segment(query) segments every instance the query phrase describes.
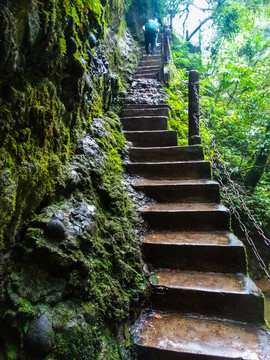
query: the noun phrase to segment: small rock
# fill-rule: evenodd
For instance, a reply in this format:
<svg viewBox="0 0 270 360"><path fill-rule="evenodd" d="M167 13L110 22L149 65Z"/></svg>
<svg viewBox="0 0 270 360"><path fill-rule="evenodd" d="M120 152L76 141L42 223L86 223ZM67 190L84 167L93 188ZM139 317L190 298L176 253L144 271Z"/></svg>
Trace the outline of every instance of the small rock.
<svg viewBox="0 0 270 360"><path fill-rule="evenodd" d="M49 221L44 230L45 235L49 238L55 240L60 239L64 239L66 234L66 230L64 225L62 221L58 219L54 219L50 221Z"/></svg>
<svg viewBox="0 0 270 360"><path fill-rule="evenodd" d="M84 76L85 78L85 85L87 89L87 91L91 93L93 90L90 77L86 72Z"/></svg>
<svg viewBox="0 0 270 360"><path fill-rule="evenodd" d="M64 217L62 211L57 211L53 214L52 218L55 220L56 219L62 221L63 221Z"/></svg>
<svg viewBox="0 0 270 360"><path fill-rule="evenodd" d="M94 48L96 46L97 42L97 40L94 34L92 33L91 32L88 38L89 42L91 48Z"/></svg>
<svg viewBox="0 0 270 360"><path fill-rule="evenodd" d="M73 38L75 37L70 37L66 40L67 52L68 57L70 55L74 55L72 54L76 53L77 49L77 44L75 39Z"/></svg>
<svg viewBox="0 0 270 360"><path fill-rule="evenodd" d="M52 341L51 337L52 333L52 325L50 316L48 313L44 313L44 314L30 324L25 340L26 344L26 349L29 353L33 355L38 356L38 358L42 358L46 356L50 352L52 348Z"/></svg>
<svg viewBox="0 0 270 360"><path fill-rule="evenodd" d="M101 139L105 137L106 136L106 132L101 119L99 118L93 118L93 120L91 126L92 131L95 138L99 138Z"/></svg>
<svg viewBox="0 0 270 360"><path fill-rule="evenodd" d="M85 69L83 65L79 60L75 59L73 59L70 69L70 71L71 75L77 78L81 78L84 74L85 73Z"/></svg>
<svg viewBox="0 0 270 360"><path fill-rule="evenodd" d="M70 239L69 244L72 248L78 248L78 247L77 243L73 240L71 240Z"/></svg>

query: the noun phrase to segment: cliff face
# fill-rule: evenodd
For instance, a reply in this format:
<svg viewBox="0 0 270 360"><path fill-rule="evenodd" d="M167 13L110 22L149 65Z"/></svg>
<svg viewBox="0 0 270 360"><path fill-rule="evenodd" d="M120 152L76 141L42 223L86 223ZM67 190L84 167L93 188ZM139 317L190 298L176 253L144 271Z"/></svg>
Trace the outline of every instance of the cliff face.
<svg viewBox="0 0 270 360"><path fill-rule="evenodd" d="M122 0L41 0L1 0L0 5L0 235L0 279L2 290L0 300L0 359L116 359L129 356L124 350L129 341L127 329L130 314L135 310L145 286L141 263L138 241L135 230L138 219L122 179L122 159L125 154L125 143L117 113L117 95L124 96L130 76L137 63L138 51L126 26L124 6Z"/></svg>

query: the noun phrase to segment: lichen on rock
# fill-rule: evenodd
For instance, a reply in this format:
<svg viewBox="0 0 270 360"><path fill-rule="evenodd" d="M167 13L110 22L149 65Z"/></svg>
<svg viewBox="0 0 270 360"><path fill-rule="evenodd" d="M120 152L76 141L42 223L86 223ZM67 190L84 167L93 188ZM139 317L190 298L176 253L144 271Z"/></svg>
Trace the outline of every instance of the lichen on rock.
<svg viewBox="0 0 270 360"><path fill-rule="evenodd" d="M0 4L1 33L0 38L0 193L0 247L1 251L0 272L1 293L0 300L0 359L80 359L89 358L120 359L128 355L124 340L126 329L143 296L145 282L142 270L138 237L135 228L140 222L123 181L122 159L125 153L125 142L119 118L112 110L119 108L115 100L119 92L128 89L131 74L137 62L138 50L125 24L123 2L116 0L111 2L83 0L53 0L43 1L11 0Z"/></svg>

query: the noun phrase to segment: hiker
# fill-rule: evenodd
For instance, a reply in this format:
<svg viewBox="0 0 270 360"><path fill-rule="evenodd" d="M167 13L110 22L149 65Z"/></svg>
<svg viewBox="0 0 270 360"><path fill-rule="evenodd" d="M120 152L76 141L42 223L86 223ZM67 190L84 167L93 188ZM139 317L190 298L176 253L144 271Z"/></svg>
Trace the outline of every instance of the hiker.
<svg viewBox="0 0 270 360"><path fill-rule="evenodd" d="M158 19L154 17L153 18L148 20L144 26L142 27L144 31L145 41L145 49L148 56L150 54L149 47L151 44L151 55L155 55L155 51L157 39L157 37L159 30L159 26Z"/></svg>
<svg viewBox="0 0 270 360"><path fill-rule="evenodd" d="M156 12L155 11L153 18L153 19L157 20L158 23L161 28L163 26L161 18L160 18L158 13Z"/></svg>

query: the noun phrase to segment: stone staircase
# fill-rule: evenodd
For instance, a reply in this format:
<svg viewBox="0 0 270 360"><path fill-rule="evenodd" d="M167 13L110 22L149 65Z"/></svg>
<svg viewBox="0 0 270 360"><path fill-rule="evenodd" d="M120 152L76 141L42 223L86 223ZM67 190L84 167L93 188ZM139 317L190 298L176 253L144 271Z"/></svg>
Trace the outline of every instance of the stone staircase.
<svg viewBox="0 0 270 360"><path fill-rule="evenodd" d="M136 349L136 360L159 360L236 359L255 360L270 359L269 335L261 328L264 324L264 302L263 295L247 275L246 256L244 246L230 231L230 213L220 202L219 185L211 179L211 171L209 162L204 160L202 146L177 146L177 135L175 131L167 129L168 108L165 104L137 103L128 103L122 107L122 122L126 138L130 145L130 160L126 165L126 170L135 175L134 187L152 199L154 203L141 209L142 215L150 229L142 244L143 257L150 270L151 296L151 308L144 310L134 327L134 341ZM157 80L161 56L144 56L134 76L134 80L143 79ZM149 91L144 81L144 86L136 85L140 93Z"/></svg>

